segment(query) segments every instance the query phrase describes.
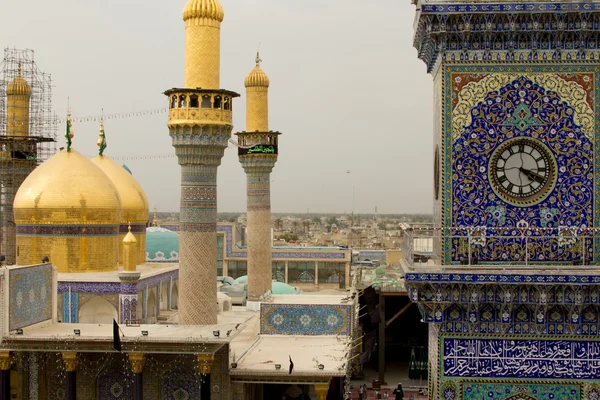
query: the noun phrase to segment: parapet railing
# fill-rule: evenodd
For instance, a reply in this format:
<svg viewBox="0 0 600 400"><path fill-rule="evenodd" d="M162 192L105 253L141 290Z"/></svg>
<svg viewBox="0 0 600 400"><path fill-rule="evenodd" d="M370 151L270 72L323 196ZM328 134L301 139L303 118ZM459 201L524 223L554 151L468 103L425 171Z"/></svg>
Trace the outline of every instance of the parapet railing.
<svg viewBox="0 0 600 400"><path fill-rule="evenodd" d="M434 267L444 269L469 268L484 267L488 269L517 269L521 268L553 269L577 266L578 270L594 266L596 269L600 258L600 228L574 227L538 228L525 226L510 228L475 227L437 228L428 226L404 227L404 239L402 244L403 264L410 269L421 269Z"/></svg>

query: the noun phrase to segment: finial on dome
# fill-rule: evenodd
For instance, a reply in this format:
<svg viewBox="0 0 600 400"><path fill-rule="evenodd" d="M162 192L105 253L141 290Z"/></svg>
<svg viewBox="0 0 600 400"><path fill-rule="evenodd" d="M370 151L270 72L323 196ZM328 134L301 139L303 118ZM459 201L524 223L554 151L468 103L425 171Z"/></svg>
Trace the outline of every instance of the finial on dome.
<svg viewBox="0 0 600 400"><path fill-rule="evenodd" d="M22 72L22 63L20 59L18 61L18 76L21 76Z"/></svg>
<svg viewBox="0 0 600 400"><path fill-rule="evenodd" d="M255 61L256 61L256 66L258 67L260 66L260 62L262 62L262 59L261 59L259 54L260 50L260 45L259 43L259 48L258 48Z"/></svg>
<svg viewBox="0 0 600 400"><path fill-rule="evenodd" d="M66 132L65 136L66 140L67 148L67 152L70 152L71 149L72 139L74 137L74 133L72 129L72 128L71 108L69 106L67 115Z"/></svg>
<svg viewBox="0 0 600 400"><path fill-rule="evenodd" d="M98 138L97 144L99 147L99 156L103 156L103 153L107 146L105 135L105 133L103 123L103 109L102 111L102 116L100 120L100 124L99 139Z"/></svg>

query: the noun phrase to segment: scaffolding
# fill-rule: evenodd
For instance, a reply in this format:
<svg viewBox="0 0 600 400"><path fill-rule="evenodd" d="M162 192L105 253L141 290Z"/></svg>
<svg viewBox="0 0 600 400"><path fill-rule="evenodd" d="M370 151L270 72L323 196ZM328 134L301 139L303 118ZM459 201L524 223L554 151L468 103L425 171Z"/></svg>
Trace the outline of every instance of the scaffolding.
<svg viewBox="0 0 600 400"><path fill-rule="evenodd" d="M34 61L34 50L24 49L5 48L4 57L0 65L0 255L4 256L6 265L16 264L16 232L13 211L14 197L21 184L33 169L56 152L57 120L52 108L52 83L50 74L42 72ZM22 100L9 102L7 95L7 88L18 76L22 77L30 87L29 103Z"/></svg>

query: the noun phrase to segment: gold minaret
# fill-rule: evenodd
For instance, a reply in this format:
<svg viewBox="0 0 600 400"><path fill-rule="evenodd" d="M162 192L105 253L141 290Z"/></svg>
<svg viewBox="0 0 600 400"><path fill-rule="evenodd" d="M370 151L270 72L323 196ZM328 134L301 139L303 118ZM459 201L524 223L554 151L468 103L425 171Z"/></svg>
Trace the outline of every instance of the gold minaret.
<svg viewBox="0 0 600 400"><path fill-rule="evenodd" d="M124 249L124 255L123 266L125 271L136 271L137 261L137 248L136 250L137 241L135 237L131 231L131 226L128 226L128 232L125 236L122 242Z"/></svg>
<svg viewBox="0 0 600 400"><path fill-rule="evenodd" d="M1 211L0 253L6 257L5 264L12 265L16 263L16 228L13 210L13 205L15 194L25 179L35 167L35 157L31 156L36 154L36 141L30 141L29 135L31 87L22 75L21 61L19 63L16 77L7 85L6 92L7 111L6 128L6 137L0 150L0 168L3 170L1 184L4 188L1 194L3 198L0 202L3 206ZM6 173L12 169L13 173Z"/></svg>
<svg viewBox="0 0 600 400"><path fill-rule="evenodd" d="M216 244L217 202L217 170L232 133L232 100L240 95L234 92L220 89L219 73L220 65L220 25L224 17L223 9L218 0L189 0L184 9L183 18L186 28L185 87L164 92L169 98L169 131L181 169L180 244L179 280L180 284L179 305L179 323L183 325L208 325L217 323L217 300L216 287L217 267Z"/></svg>
<svg viewBox="0 0 600 400"><path fill-rule="evenodd" d="M18 74L12 82L8 86L6 91L7 99L7 136L26 137L29 135L29 113L30 106L31 88L27 82L22 76L21 64L19 61Z"/></svg>
<svg viewBox="0 0 600 400"><path fill-rule="evenodd" d="M238 155L247 177L247 217L248 239L248 298L250 302L256 302L268 291L272 289L272 246L271 223L270 188L270 174L277 160L278 154L278 142L279 132L268 131L268 97L269 79L260 66L261 60L257 52L255 68L248 74L245 80L247 103L246 131L237 133L239 144ZM248 303L251 308L253 303Z"/></svg>

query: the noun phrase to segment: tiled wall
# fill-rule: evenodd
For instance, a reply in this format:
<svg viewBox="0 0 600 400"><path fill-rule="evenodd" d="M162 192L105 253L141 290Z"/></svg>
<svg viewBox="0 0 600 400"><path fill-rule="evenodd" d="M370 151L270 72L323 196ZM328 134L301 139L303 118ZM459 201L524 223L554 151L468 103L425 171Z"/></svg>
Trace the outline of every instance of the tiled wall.
<svg viewBox="0 0 600 400"><path fill-rule="evenodd" d="M351 305L308 305L286 304L277 304L261 303L261 334L296 335L349 335L351 331Z"/></svg>

